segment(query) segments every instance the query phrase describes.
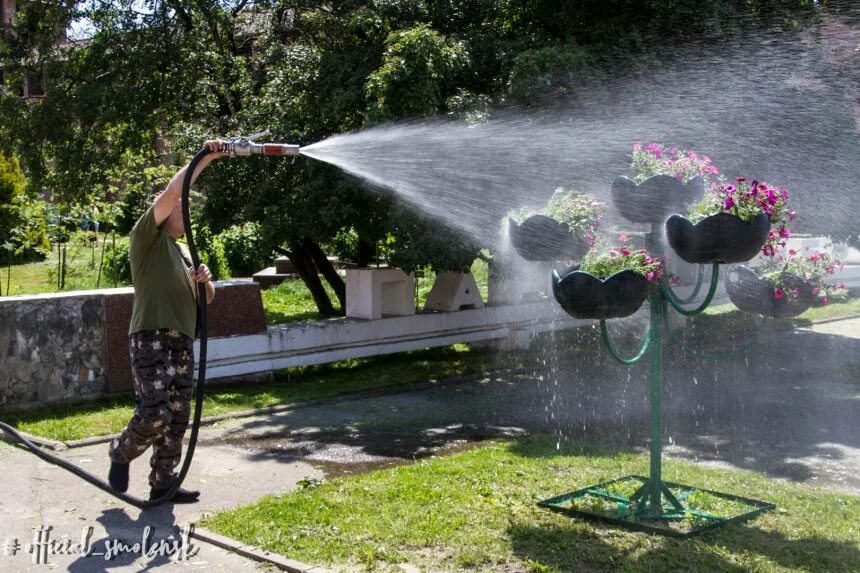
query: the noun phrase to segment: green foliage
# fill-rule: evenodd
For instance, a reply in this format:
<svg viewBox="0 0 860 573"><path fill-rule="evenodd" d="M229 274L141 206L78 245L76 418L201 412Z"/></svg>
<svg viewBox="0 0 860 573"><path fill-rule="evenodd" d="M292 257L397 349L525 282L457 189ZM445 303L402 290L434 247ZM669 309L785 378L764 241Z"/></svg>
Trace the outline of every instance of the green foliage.
<svg viewBox="0 0 860 573"><path fill-rule="evenodd" d="M381 66L368 76L365 91L369 103L368 120L375 122L398 118L415 117L434 114L443 106L448 95L453 92L456 74L468 64L467 52L461 44L452 42L424 23L410 29L391 33L385 43L386 47Z"/></svg>
<svg viewBox="0 0 860 573"><path fill-rule="evenodd" d="M201 224L197 224L193 230L195 243L202 264L206 264L212 275L213 280L227 279L230 275L230 269L225 252L224 245L218 235L213 234L207 225Z"/></svg>
<svg viewBox="0 0 860 573"><path fill-rule="evenodd" d="M568 225L573 232L581 236L594 235L597 225L602 218L605 208L604 204L596 200L591 196L573 189L567 190L559 186L554 192L545 207L538 212L528 208L523 208L509 214L516 222L521 223L530 216L537 214L545 215Z"/></svg>
<svg viewBox="0 0 860 573"><path fill-rule="evenodd" d="M622 1L580 2L470 0L466 2L379 1L321 2L181 0L145 3L150 10L142 10L133 2L28 2L11 26L14 33L0 35L0 63L7 86L19 85L29 73L41 74L46 97L23 101L14 89L0 88L0 145L20 157L31 191L50 189L55 199L66 204L109 203L112 196L121 195L120 231L126 232L171 173L161 163L182 164L204 138L255 132L270 127L273 139L304 145L375 123L449 112L468 121L482 121L495 103L530 103L546 92L569 92L600 78L609 61L613 70L650 66L684 42L720 40L754 26L785 33L817 17L818 6L804 0L765 2ZM353 230L364 247L394 233L399 253L412 264L462 267L461 239L449 255L432 233L407 231L403 216L390 216L391 197L367 191L335 169L305 161L291 163L249 158L212 165L199 180L207 191L206 222L214 232L248 221L260 223L262 239L271 245L285 245L309 239L321 245L343 245L338 239ZM56 49L56 38L77 17L93 21L94 37Z"/></svg>
<svg viewBox="0 0 860 573"><path fill-rule="evenodd" d="M116 230L122 234L128 234L136 222L152 203L154 196L165 188L176 169L165 165L160 165L149 167L139 158L135 158L132 164L117 175L124 184L124 188L115 190L119 195L116 205L118 211L116 215Z"/></svg>
<svg viewBox="0 0 860 573"><path fill-rule="evenodd" d="M129 254L129 245L128 241L122 241L114 243L112 242L106 244L102 264L102 273L105 278L105 282L109 284L129 284L132 282L130 261Z"/></svg>
<svg viewBox="0 0 860 573"><path fill-rule="evenodd" d="M220 233L218 237L223 245L225 257L232 276L247 277L271 264L273 259L273 251L267 247L261 236L260 224L250 222L245 224L232 226Z"/></svg>
<svg viewBox="0 0 860 573"><path fill-rule="evenodd" d="M8 157L0 151L0 243L6 256L11 256L18 260L32 258L36 256L44 256L50 248L47 232L43 203L32 198L26 192L26 178L16 157Z"/></svg>
<svg viewBox="0 0 860 573"><path fill-rule="evenodd" d="M517 55L514 59L508 82L508 92L515 101L529 104L542 94L564 92L569 90L584 79L589 73L587 52L574 45L553 45L545 47L525 50Z"/></svg>

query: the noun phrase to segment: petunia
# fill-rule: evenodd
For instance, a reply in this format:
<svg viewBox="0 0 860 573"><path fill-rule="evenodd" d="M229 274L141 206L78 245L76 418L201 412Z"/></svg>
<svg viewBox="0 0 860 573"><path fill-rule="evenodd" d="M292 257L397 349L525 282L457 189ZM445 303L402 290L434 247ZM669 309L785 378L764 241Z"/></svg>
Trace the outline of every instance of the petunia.
<svg viewBox="0 0 860 573"><path fill-rule="evenodd" d="M734 200L730 197L727 197L725 201L723 206L724 210L729 210L733 208L735 204Z"/></svg>
<svg viewBox="0 0 860 573"><path fill-rule="evenodd" d="M782 289L778 288L774 290L774 296L776 300L782 299L784 295L784 291Z"/></svg>
<svg viewBox="0 0 860 573"><path fill-rule="evenodd" d="M813 287L811 291L811 293L813 296L818 295L820 291L820 287Z"/></svg>
<svg viewBox="0 0 860 573"><path fill-rule="evenodd" d="M829 304L829 299L827 296L823 296L819 298L819 303L823 306Z"/></svg>
<svg viewBox="0 0 860 573"><path fill-rule="evenodd" d="M646 273L646 280L651 281L655 278L654 272L650 272Z"/></svg>

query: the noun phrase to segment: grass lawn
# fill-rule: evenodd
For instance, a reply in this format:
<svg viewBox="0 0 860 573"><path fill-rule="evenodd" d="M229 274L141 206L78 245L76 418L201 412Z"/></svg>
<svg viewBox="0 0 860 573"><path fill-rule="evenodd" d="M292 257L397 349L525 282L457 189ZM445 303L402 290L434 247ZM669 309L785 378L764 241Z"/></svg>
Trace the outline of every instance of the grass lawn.
<svg viewBox="0 0 860 573"><path fill-rule="evenodd" d="M277 373L273 384L248 384L225 386L213 386L207 389L204 404L204 417L305 400L340 395L377 388L392 387L421 381L434 380L522 365L526 358L523 353L497 353L489 351L473 350L466 344L456 344L452 346L360 359L347 360L324 365L286 369ZM64 441L119 432L124 428L134 410L134 404L131 396L120 398L99 400L85 404L48 407L1 415L4 420L22 431L47 438Z"/></svg>
<svg viewBox="0 0 860 573"><path fill-rule="evenodd" d="M408 563L422 571L553 572L802 571L834 573L860 571L860 498L778 483L753 472L720 470L687 463L665 461L663 474L666 480L773 502L779 508L744 524L732 525L690 540L678 540L617 529L559 515L536 506L536 501L630 473L647 473L648 461L646 455L611 452L540 436L490 446L371 473L306 484L305 488L290 494L266 497L249 506L220 512L201 523L207 528L250 544L312 564L362 570L402 571L398 564Z"/></svg>
<svg viewBox="0 0 860 573"><path fill-rule="evenodd" d="M65 286L62 290L57 288L58 267L58 254L56 244L45 261L12 265L11 269L5 266L0 271L0 279L2 279L2 296L10 295L37 294L64 291L87 290L99 288L111 288L115 286L129 286L125 284L114 284L106 280L103 268L101 277L99 277L99 265L104 241L112 241L110 236L99 232L97 244L89 241L90 233L78 231L72 234L66 246L66 269ZM116 236L117 243L127 243L128 237ZM6 280L11 270L11 280Z"/></svg>

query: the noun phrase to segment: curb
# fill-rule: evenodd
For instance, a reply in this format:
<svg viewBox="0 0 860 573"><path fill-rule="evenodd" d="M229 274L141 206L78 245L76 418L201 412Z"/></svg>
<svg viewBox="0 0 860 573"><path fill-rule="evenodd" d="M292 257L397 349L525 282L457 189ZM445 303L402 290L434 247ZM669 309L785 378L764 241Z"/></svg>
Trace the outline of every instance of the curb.
<svg viewBox="0 0 860 573"><path fill-rule="evenodd" d="M421 391L429 389L478 380L484 378L519 374L532 370L521 367L452 377L440 380L425 381L363 391L324 398L313 399L287 404L271 406L201 418L200 426L205 426L229 419L237 419L269 414L275 414L304 408L334 404L390 395ZM57 451L107 443L118 437L119 433L65 441L57 441L19 432L35 444L47 449ZM18 442L6 438L4 433L0 431L1 439L13 444Z"/></svg>
<svg viewBox="0 0 860 573"><path fill-rule="evenodd" d="M309 565L277 554L248 545L228 537L217 534L206 529L195 525L190 532L189 537L246 557L258 562L270 564L290 573L331 573L330 570L321 567Z"/></svg>

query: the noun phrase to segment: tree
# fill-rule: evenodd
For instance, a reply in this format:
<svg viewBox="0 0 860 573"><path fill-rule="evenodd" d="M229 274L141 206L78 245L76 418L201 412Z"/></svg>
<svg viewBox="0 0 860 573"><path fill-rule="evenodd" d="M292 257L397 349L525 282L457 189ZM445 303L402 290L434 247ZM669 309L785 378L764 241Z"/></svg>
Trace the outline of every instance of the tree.
<svg viewBox="0 0 860 573"><path fill-rule="evenodd" d="M128 194L124 204L131 206L158 186L145 170L161 163L181 163L207 137L272 129L272 139L307 145L335 134L379 123L461 110L474 105L534 105L546 92L576 94L601 80L607 70L652 71L684 43L717 44L755 27L786 35L815 21L820 10L807 0L713 0L580 2L473 0L342 1L296 0L150 0L140 3L97 0L29 3L0 41L0 63L9 87L31 74L41 74L46 96L40 100L22 101L11 88L0 89L0 144L20 156L33 190L49 189L68 203L88 203L114 187ZM199 181L208 194L204 212L213 233L246 221L257 222L268 247L278 248L292 259L323 313L338 312L322 285L318 272L333 286L343 308L344 285L322 253L346 236L355 237L355 256L367 264L378 240L393 235L392 257L406 264L461 267L464 253L477 252L477 243L455 235L462 249L443 239L438 224L396 202L389 193L368 193L362 184L333 168L313 162L252 158L215 163ZM94 36L86 42L57 43L57 37L75 18L91 20Z"/></svg>

